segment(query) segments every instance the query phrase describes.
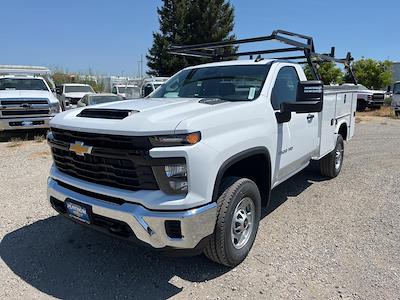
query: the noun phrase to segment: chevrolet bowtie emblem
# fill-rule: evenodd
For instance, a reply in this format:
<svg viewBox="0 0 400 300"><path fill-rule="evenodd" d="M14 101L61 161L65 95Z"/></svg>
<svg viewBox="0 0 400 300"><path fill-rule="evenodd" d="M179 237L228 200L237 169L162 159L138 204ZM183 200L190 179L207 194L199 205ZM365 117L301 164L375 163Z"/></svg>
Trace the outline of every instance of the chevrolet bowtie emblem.
<svg viewBox="0 0 400 300"><path fill-rule="evenodd" d="M83 142L80 142L76 141L75 143L71 143L69 147L69 150L77 154L77 155L84 156L84 154L91 154L93 146L85 146Z"/></svg>

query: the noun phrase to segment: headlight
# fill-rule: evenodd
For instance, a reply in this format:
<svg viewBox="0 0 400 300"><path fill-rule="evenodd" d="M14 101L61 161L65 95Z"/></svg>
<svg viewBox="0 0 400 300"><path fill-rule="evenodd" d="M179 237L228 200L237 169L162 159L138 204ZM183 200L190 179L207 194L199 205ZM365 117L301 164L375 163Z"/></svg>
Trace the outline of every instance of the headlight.
<svg viewBox="0 0 400 300"><path fill-rule="evenodd" d="M155 176L159 186L162 191L168 194L186 194L188 190L187 169L185 162L180 164L174 164L162 166L154 166L153 169Z"/></svg>
<svg viewBox="0 0 400 300"><path fill-rule="evenodd" d="M199 132L195 132L193 133L174 135L163 135L150 137L150 142L151 142L153 146L159 147L166 146L176 146L189 145L193 145L197 143L201 140L201 133Z"/></svg>
<svg viewBox="0 0 400 300"><path fill-rule="evenodd" d="M59 103L51 103L50 106L50 114L56 114L60 112L60 107Z"/></svg>

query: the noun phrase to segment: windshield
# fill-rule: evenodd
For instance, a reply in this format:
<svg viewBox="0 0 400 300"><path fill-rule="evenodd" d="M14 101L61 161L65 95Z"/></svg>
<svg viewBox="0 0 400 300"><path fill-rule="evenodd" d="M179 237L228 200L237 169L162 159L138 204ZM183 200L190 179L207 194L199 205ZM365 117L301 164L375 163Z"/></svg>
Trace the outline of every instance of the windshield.
<svg viewBox="0 0 400 300"><path fill-rule="evenodd" d="M97 104L109 102L120 101L121 99L121 98L117 96L113 96L109 95L111 96L94 96L90 97L90 104Z"/></svg>
<svg viewBox="0 0 400 300"><path fill-rule="evenodd" d="M267 74L270 67L270 63L265 65L245 65L225 66L207 67L183 70L175 75L157 90L150 95L151 98L165 98L169 97L190 98L216 98L231 101L248 101L256 99L260 93Z"/></svg>
<svg viewBox="0 0 400 300"><path fill-rule="evenodd" d="M94 92L92 88L89 86L65 86L65 93L78 92Z"/></svg>
<svg viewBox="0 0 400 300"><path fill-rule="evenodd" d="M48 89L44 81L40 79L25 79L7 78L4 78L0 79L0 90L41 90L48 91Z"/></svg>
<svg viewBox="0 0 400 300"><path fill-rule="evenodd" d="M400 94L400 83L396 83L394 86L393 90L393 94Z"/></svg>

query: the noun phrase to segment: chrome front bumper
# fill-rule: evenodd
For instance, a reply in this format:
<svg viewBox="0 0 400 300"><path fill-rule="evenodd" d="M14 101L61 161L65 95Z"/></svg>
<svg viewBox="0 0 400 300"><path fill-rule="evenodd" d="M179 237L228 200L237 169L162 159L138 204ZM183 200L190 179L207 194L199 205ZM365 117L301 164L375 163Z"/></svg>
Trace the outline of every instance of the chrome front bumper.
<svg viewBox="0 0 400 300"><path fill-rule="evenodd" d="M120 205L84 195L66 188L60 185L53 179L49 177L48 186L48 202L52 197L64 203L66 199L71 199L82 203L91 206L93 214L105 217L125 223L129 226L137 238L155 248L161 248L192 249L196 247L202 239L212 234L214 230L216 220L217 208L216 203L211 203L202 207L181 211L155 211L149 210L140 205L132 203L125 203ZM165 221L169 220L174 221L179 221L181 226L181 238L172 238L167 235Z"/></svg>
<svg viewBox="0 0 400 300"><path fill-rule="evenodd" d="M48 116L50 117L26 118L18 118L4 119L0 119L0 131L11 130L25 130L32 129L49 128L49 123L52 118L52 117ZM32 122L31 126L28 122ZM41 123L39 124L34 124L36 123ZM12 124L14 123L15 125Z"/></svg>

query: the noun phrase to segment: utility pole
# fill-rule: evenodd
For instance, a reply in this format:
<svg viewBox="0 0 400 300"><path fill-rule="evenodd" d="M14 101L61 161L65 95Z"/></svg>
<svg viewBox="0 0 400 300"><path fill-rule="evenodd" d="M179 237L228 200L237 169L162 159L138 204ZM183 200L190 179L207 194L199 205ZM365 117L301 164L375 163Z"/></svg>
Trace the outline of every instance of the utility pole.
<svg viewBox="0 0 400 300"><path fill-rule="evenodd" d="M138 74L141 79L142 79L144 74L143 69L144 60L143 62L143 56L141 53L140 60L138 62Z"/></svg>

